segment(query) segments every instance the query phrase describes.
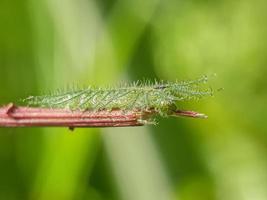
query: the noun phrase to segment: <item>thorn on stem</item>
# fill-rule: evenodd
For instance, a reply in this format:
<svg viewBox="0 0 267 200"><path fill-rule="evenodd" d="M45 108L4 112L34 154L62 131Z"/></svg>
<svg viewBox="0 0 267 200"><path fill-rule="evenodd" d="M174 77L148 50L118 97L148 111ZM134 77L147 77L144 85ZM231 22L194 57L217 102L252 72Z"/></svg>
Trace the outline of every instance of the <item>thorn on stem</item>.
<svg viewBox="0 0 267 200"><path fill-rule="evenodd" d="M70 132L71 131L74 131L75 127L69 127Z"/></svg>
<svg viewBox="0 0 267 200"><path fill-rule="evenodd" d="M15 107L16 106L12 103L9 103L6 107L5 114L9 115L13 110Z"/></svg>

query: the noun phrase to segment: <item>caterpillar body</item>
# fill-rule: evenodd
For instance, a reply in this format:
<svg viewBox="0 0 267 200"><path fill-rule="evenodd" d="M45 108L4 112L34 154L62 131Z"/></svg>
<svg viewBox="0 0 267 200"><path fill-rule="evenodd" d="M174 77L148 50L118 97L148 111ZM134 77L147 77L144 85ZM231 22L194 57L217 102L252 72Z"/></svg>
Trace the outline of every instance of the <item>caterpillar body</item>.
<svg viewBox="0 0 267 200"><path fill-rule="evenodd" d="M90 110L96 111L103 110L112 110L117 109L127 111L134 111L145 112L149 110L153 110L156 113L162 116L168 116L177 110L180 101L191 100L197 100L203 97L213 95L213 92L211 88L204 87L204 85L207 81L207 77L205 76L198 79L187 81L177 81L173 82L159 81L155 81L152 83L148 81L144 82L136 82L132 84L127 84L116 87L99 88L91 86L86 88L48 95L38 96L31 96L23 100L28 106L37 106L51 108L58 108L83 111Z"/></svg>

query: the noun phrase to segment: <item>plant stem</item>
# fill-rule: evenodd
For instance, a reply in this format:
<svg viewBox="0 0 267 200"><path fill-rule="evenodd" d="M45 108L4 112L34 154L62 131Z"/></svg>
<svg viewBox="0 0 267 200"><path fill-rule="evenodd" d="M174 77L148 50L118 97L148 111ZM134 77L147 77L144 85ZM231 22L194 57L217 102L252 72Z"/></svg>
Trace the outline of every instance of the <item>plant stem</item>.
<svg viewBox="0 0 267 200"><path fill-rule="evenodd" d="M57 127L68 127L72 128L79 127L112 127L135 126L140 126L145 124L140 122L140 121L144 116L139 113L130 111L125 112L120 110L104 111L72 111L64 109L37 108L30 107L18 107L11 103L12 104L7 105L0 108L0 127L49 127L53 126Z"/></svg>
<svg viewBox="0 0 267 200"><path fill-rule="evenodd" d="M136 126L140 126L144 125L149 122L145 121L157 113L152 110L145 112L131 111L113 110L109 111L105 110L101 111L73 111L65 109L59 109L31 107L18 107L11 103L5 106L0 107L0 127L68 127L71 129L78 127L115 127ZM205 115L192 111L186 111L176 110L173 115L176 116L183 116L197 118L205 118Z"/></svg>

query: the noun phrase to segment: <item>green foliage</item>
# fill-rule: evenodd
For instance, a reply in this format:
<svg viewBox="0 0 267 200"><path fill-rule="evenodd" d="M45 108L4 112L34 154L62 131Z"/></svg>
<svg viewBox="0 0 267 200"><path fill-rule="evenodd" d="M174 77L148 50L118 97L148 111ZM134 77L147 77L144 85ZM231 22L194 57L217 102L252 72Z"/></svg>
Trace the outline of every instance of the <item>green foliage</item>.
<svg viewBox="0 0 267 200"><path fill-rule="evenodd" d="M178 77L195 77L203 73L208 74L217 73L216 84L211 84L214 88L223 86L227 89L214 99L210 98L204 101L185 103L177 100L177 108L189 107L209 113L209 120L162 119L157 127L120 128L116 129L75 129L75 135L63 128L0 129L0 199L74 200L79 199L108 200L151 200L167 199L192 200L198 199L213 200L267 200L267 161L266 157L267 135L267 92L266 87L267 61L266 57L267 45L266 39L267 31L267 0L217 1L175 1L141 0L114 1L100 0L86 1L34 0L24 1L18 0L8 1L3 0L0 4L0 99L2 105L33 94L38 95L42 93L50 97L67 94L65 90L52 95L44 92L75 82L78 86L95 84L101 85L115 82L119 80L138 80L144 78L174 80ZM195 87L209 87L201 83Z"/></svg>

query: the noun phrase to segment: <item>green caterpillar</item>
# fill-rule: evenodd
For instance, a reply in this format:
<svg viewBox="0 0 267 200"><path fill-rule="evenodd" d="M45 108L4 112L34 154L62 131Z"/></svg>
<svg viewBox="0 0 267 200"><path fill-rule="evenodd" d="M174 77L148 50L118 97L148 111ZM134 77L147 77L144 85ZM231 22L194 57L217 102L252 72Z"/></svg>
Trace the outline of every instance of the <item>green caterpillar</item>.
<svg viewBox="0 0 267 200"><path fill-rule="evenodd" d="M31 96L23 100L30 106L39 106L47 108L58 108L83 111L90 110L98 111L99 110L109 110L118 109L128 111L144 111L152 110L162 116L169 115L177 110L179 101L193 100L197 100L203 97L213 95L212 88L202 87L207 81L207 77L205 76L198 79L187 81L179 81L173 82L155 81L152 83L148 81L142 82L136 82L132 84L121 85L117 87L100 88L94 87L90 87L83 89L74 90L50 95L38 96Z"/></svg>

